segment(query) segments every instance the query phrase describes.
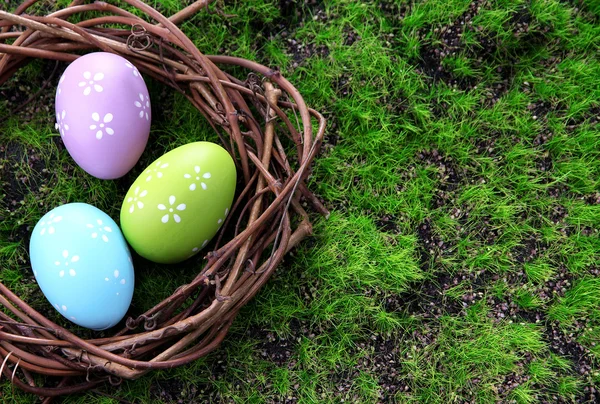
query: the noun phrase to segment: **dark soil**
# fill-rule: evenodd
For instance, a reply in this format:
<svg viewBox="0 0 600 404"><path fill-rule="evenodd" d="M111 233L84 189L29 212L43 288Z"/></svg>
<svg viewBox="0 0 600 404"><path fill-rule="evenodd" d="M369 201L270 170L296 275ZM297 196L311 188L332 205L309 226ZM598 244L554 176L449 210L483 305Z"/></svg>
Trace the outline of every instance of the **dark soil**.
<svg viewBox="0 0 600 404"><path fill-rule="evenodd" d="M398 219L396 215L390 214L385 214L375 221L376 225L380 231L388 233L397 234L401 231L398 225Z"/></svg>
<svg viewBox="0 0 600 404"><path fill-rule="evenodd" d="M542 252L548 248L548 244L544 243L533 235L521 241L521 245L517 247L513 253L513 257L515 258L518 263L525 263L530 262L537 258L540 254Z"/></svg>
<svg viewBox="0 0 600 404"><path fill-rule="evenodd" d="M401 374L402 370L400 365L402 361L400 354L399 343L392 339L384 337L378 334L374 334L369 340L363 342L359 342L356 347L359 352L366 352L365 356L359 360L356 367L356 371L365 371L378 376L378 384L382 387L379 392L379 398L380 402L392 402L399 392L410 392L410 388L408 382ZM350 377L345 380L353 380L355 377Z"/></svg>
<svg viewBox="0 0 600 404"><path fill-rule="evenodd" d="M297 339L293 337L290 339L282 338L271 332L266 331L257 327L255 327L248 330L246 334L250 337L258 341L256 349L260 356L262 358L274 363L279 366L289 363L291 358L295 355L298 343ZM299 324L295 321L292 328L293 334L300 333Z"/></svg>
<svg viewBox="0 0 600 404"><path fill-rule="evenodd" d="M152 402L156 402L168 404L178 404L220 402L222 399L221 395L210 384L196 385L191 385L179 379L154 380L150 388L150 395Z"/></svg>

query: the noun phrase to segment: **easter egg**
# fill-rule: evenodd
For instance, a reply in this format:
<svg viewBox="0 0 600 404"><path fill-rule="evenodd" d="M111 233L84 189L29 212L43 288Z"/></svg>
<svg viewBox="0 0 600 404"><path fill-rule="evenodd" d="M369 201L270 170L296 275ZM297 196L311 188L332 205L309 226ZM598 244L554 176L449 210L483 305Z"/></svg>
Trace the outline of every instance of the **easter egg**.
<svg viewBox="0 0 600 404"><path fill-rule="evenodd" d="M149 136L151 117L151 109L148 91L140 72L123 57L111 53L97 52L80 57L69 65L61 77L56 93L56 127L68 152L79 166L88 173L100 179L114 179L125 175L137 162L144 150Z"/></svg>
<svg viewBox="0 0 600 404"><path fill-rule="evenodd" d="M35 278L46 298L64 317L81 326L97 330L107 329L117 324L125 315L129 307L133 296L134 272L130 253L126 242L116 223L105 213L93 206L82 203L70 203L55 208L42 217L34 227L30 241L30 259Z"/></svg>
<svg viewBox="0 0 600 404"><path fill-rule="evenodd" d="M125 237L133 249L140 255L152 261L160 263L176 263L191 257L206 246L222 225L229 211L235 194L236 178L236 168L233 160L227 151L219 145L208 142L193 142L179 147L165 154L150 165L134 182L125 196L120 215L121 227Z"/></svg>

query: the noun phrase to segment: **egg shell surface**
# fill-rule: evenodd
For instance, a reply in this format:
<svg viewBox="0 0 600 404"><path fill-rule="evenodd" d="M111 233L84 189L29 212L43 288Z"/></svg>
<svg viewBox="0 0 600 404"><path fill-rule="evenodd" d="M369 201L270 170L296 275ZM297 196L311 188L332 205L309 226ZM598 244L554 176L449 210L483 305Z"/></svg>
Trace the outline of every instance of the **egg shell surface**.
<svg viewBox="0 0 600 404"><path fill-rule="evenodd" d="M97 208L86 203L70 203L55 208L42 217L35 226L30 241L30 259L35 278L46 298L64 317L81 326L96 330L107 329L117 324L125 315L129 307L133 296L134 282L134 271L130 253L126 241L115 222L106 214Z"/></svg>
<svg viewBox="0 0 600 404"><path fill-rule="evenodd" d="M180 262L194 255L207 245L222 225L228 213L234 198L237 175L234 161L226 150L217 144L209 142L194 142L179 147L163 155L149 166L134 182L126 195L121 209L120 220L124 236L135 251L146 259L159 263L175 263Z"/></svg>
<svg viewBox="0 0 600 404"><path fill-rule="evenodd" d="M97 52L82 56L70 64L60 78L56 94L56 127L68 151L77 164L86 172L100 179L114 179L123 176L137 163L145 148L149 135L151 120L151 106L147 88L141 75L135 66L119 55L102 52Z"/></svg>

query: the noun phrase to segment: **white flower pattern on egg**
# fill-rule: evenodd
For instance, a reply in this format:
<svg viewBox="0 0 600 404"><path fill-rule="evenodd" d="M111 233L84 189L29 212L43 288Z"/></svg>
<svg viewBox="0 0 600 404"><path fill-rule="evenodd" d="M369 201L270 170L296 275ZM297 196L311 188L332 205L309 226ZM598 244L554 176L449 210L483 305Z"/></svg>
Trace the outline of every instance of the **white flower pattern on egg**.
<svg viewBox="0 0 600 404"><path fill-rule="evenodd" d="M139 118L143 118L145 114L146 121L147 120L149 120L149 116L148 112L150 109L150 103L149 98L145 98L143 94L139 93L139 95L140 101L135 101L134 103L137 108L140 108L139 114Z"/></svg>
<svg viewBox="0 0 600 404"><path fill-rule="evenodd" d="M73 264L77 263L81 258L77 255L73 255L69 260L69 254L68 250L63 250L62 253L63 262L59 261L55 261L55 265L59 267L64 264L65 267L67 267L69 275L73 277L77 275ZM66 273L64 269L59 270L59 275L61 278L64 277Z"/></svg>
<svg viewBox="0 0 600 404"><path fill-rule="evenodd" d="M59 82L58 88L57 91L58 95L61 95L62 91L62 90L60 86L63 82L65 78L65 75L63 74L60 79Z"/></svg>
<svg viewBox="0 0 600 404"><path fill-rule="evenodd" d="M133 71L133 75L136 77L138 77L141 79L142 79L141 75L136 67L129 62L126 62L125 65L127 67Z"/></svg>
<svg viewBox="0 0 600 404"><path fill-rule="evenodd" d="M95 231L93 230L91 234L91 238L95 239L99 237L105 242L109 242L109 239L107 234L105 233L112 233L112 228L109 226L104 226L102 220L98 219L97 218L96 224L97 222L97 228L95 225L91 224L86 224L86 227L90 229L95 229Z"/></svg>
<svg viewBox="0 0 600 404"><path fill-rule="evenodd" d="M168 223L171 214L173 216L173 220L177 223L181 223L181 218L175 211L175 210L179 211L183 211L187 208L185 204L181 204L174 206L176 201L176 197L172 195L169 198L169 208L163 204L159 204L158 209L162 211L168 211L161 219L162 223Z"/></svg>
<svg viewBox="0 0 600 404"><path fill-rule="evenodd" d="M194 171L195 175L193 174L187 174L189 173L184 174L184 178L189 179L193 179L193 183L189 185L189 190L194 191L197 187L197 183L195 182L199 181L201 186L203 190L207 190L207 186L203 179L211 179L211 175L208 171L201 176L200 177L200 172L201 170L199 166L194 166Z"/></svg>
<svg viewBox="0 0 600 404"><path fill-rule="evenodd" d="M101 140L105 131L107 135L112 135L115 133L113 129L105 125L113 121L113 115L110 113L105 114L101 123L100 119L100 115L95 111L92 115L93 121L97 123L92 125L88 128L93 131L98 129L95 135L98 140Z"/></svg>
<svg viewBox="0 0 600 404"><path fill-rule="evenodd" d="M64 137L66 131L70 130L69 129L69 125L65 123L66 112L64 109L61 113L57 114L57 121L55 124L55 129L58 130L61 136Z"/></svg>
<svg viewBox="0 0 600 404"><path fill-rule="evenodd" d="M196 254L200 249L205 247L208 244L209 240L207 239L208 240L204 240L204 241L201 246L202 247L194 247L192 250L192 254L187 257L189 258Z"/></svg>
<svg viewBox="0 0 600 404"><path fill-rule="evenodd" d="M49 217L45 220L40 222L40 226L42 226L42 229L40 231L40 235L43 236L47 234L51 235L55 233L55 229L54 224L59 222L64 218L61 216L57 216L55 217L54 213L51 213Z"/></svg>
<svg viewBox="0 0 600 404"><path fill-rule="evenodd" d="M86 96L90 94L93 88L96 92L101 92L105 89L100 85L96 82L103 80L105 74L101 73L97 73L92 77L91 72L87 71L83 73L84 81L79 82L79 87L85 87L83 94Z"/></svg>
<svg viewBox="0 0 600 404"><path fill-rule="evenodd" d="M151 180L153 178L153 174L156 174L157 179L158 178L162 178L163 174L161 170L168 167L170 165L167 163L161 164L160 160L155 163L154 168L148 168L145 173L149 174L146 179L147 182Z"/></svg>
<svg viewBox="0 0 600 404"><path fill-rule="evenodd" d="M142 198L146 196L148 194L148 190L143 190L140 194L140 187L136 187L135 191L134 192L134 196L129 197L127 200L128 203L131 203L129 210L129 213L133 213L135 209L136 205L138 209L142 209L144 207L144 203L142 201L138 200L138 198Z"/></svg>
<svg viewBox="0 0 600 404"><path fill-rule="evenodd" d="M120 274L119 270L114 270L113 274L113 278L118 279ZM118 282L119 284L124 285L126 284L126 280L125 278L121 278ZM108 282L109 280L110 282L110 277L105 277L104 280ZM118 296L118 293L117 294Z"/></svg>
<svg viewBox="0 0 600 404"><path fill-rule="evenodd" d="M224 213L224 217L223 218L219 218L217 223L220 225L221 224L222 224L225 219L226 218L229 211L229 208L226 208Z"/></svg>

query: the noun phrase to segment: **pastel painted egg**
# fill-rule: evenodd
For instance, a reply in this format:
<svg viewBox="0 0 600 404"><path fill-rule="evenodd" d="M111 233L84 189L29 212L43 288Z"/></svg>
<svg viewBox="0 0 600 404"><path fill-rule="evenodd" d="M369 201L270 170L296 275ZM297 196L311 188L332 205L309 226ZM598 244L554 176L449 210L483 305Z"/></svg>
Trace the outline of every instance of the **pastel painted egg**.
<svg viewBox="0 0 600 404"><path fill-rule="evenodd" d="M132 301L134 282L134 271L130 253L126 242L116 223L105 213L93 206L82 203L70 203L55 208L42 217L34 228L30 241L30 260L36 280L48 301L65 317L78 325L96 330L102 330L114 326L124 317Z"/></svg>
<svg viewBox="0 0 600 404"><path fill-rule="evenodd" d="M89 174L102 179L115 179L123 176L136 164L144 150L149 136L151 117L151 109L148 91L140 72L123 57L109 53L100 52L88 54L77 59L68 66L60 79L56 94L56 128L59 132L67 150L78 165Z"/></svg>
<svg viewBox="0 0 600 404"><path fill-rule="evenodd" d="M219 145L208 142L196 142L181 146L165 154L149 166L135 181L124 198L120 216L122 230L125 237L133 249L140 255L152 261L160 263L177 263L194 255L207 245L222 225L228 213L234 198L236 182L236 168L233 160L227 151Z"/></svg>

